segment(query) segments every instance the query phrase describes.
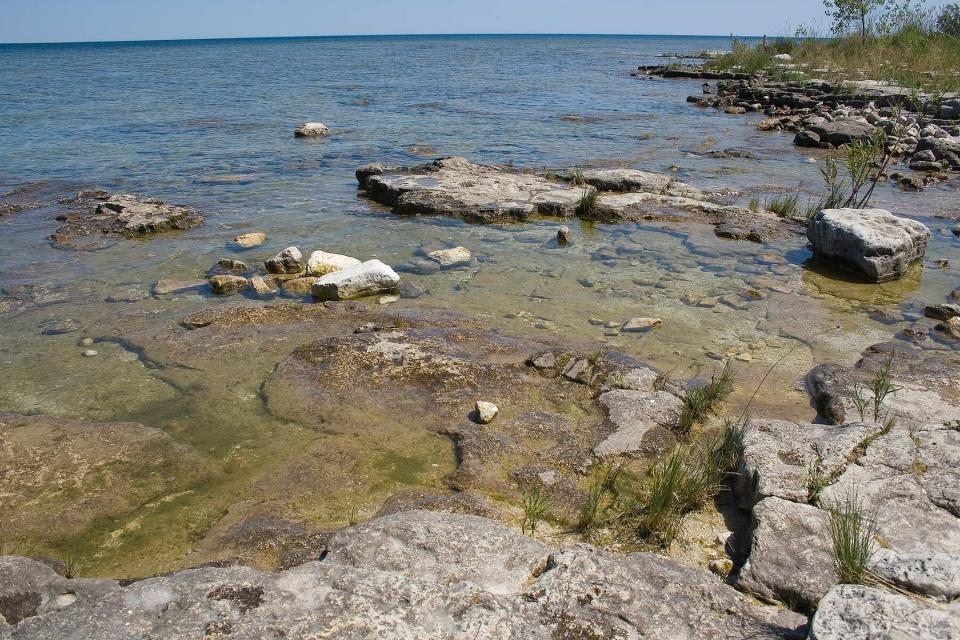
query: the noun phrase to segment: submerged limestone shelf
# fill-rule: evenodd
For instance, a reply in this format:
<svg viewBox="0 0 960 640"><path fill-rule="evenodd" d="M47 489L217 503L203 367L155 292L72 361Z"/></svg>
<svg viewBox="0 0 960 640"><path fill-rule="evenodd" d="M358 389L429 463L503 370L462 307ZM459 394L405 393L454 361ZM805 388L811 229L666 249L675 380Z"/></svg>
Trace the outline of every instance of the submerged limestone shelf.
<svg viewBox="0 0 960 640"><path fill-rule="evenodd" d="M771 213L715 202L711 195L668 175L629 169L602 169L570 170L567 181L553 175L541 175L509 168L474 164L463 158L451 157L412 167L390 167L380 164L370 164L359 168L356 173L360 189L370 198L402 215L442 215L483 223L523 222L537 215L567 217L610 222L668 219L686 219L713 224L748 228L753 232L742 235L763 238L788 234L789 225Z"/></svg>

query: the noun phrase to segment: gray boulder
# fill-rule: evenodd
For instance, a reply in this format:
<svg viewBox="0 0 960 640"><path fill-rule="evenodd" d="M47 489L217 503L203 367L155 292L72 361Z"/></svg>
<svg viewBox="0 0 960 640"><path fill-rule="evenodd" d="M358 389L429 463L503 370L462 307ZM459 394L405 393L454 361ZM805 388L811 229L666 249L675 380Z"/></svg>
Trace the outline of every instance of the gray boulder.
<svg viewBox="0 0 960 640"><path fill-rule="evenodd" d="M808 225L807 235L817 255L858 271L874 282L882 282L898 278L904 275L910 265L924 256L930 235L929 229L920 222L895 216L887 211L879 209L830 209L819 212Z"/></svg>
<svg viewBox="0 0 960 640"><path fill-rule="evenodd" d="M671 430L679 420L684 402L676 396L665 391L649 391L615 390L602 394L599 399L606 412L609 433L594 449L594 453L601 457L644 451L660 451L673 442Z"/></svg>
<svg viewBox="0 0 960 640"><path fill-rule="evenodd" d="M856 585L841 585L830 591L821 601L813 618L810 631L810 640L953 640L960 639L960 615L956 611L927 605L921 601L879 589Z"/></svg>
<svg viewBox="0 0 960 640"><path fill-rule="evenodd" d="M394 291L398 287L400 280L399 276L387 265L376 259L372 259L355 266L325 275L312 285L312 296L318 300L345 300Z"/></svg>
<svg viewBox="0 0 960 640"><path fill-rule="evenodd" d="M303 255L297 247L292 246L285 249L273 258L265 261L265 267L267 272L273 274L296 274L304 271L306 266L303 259Z"/></svg>
<svg viewBox="0 0 960 640"><path fill-rule="evenodd" d="M822 141L837 146L868 139L874 135L875 128L865 120L858 118L840 118L827 122L817 122L809 125L808 130L816 135Z"/></svg>

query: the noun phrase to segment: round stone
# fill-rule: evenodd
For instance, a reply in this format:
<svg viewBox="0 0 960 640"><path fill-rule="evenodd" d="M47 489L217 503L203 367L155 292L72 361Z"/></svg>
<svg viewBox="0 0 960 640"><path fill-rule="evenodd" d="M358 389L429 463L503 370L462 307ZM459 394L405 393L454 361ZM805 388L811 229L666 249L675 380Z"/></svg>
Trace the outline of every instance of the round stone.
<svg viewBox="0 0 960 640"><path fill-rule="evenodd" d="M94 357L98 355L97 351L93 349L90 349L83 351L82 355L85 357Z"/></svg>

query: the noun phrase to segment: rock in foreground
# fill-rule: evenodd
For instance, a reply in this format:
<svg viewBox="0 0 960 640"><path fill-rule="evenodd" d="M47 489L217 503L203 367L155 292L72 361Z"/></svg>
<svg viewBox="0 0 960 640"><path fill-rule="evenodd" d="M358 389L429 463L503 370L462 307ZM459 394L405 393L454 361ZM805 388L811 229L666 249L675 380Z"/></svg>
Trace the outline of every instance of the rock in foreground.
<svg viewBox="0 0 960 640"><path fill-rule="evenodd" d="M348 268L330 273L324 276L312 286L312 296L318 300L345 300L394 291L399 286L400 278L390 267L377 259L373 259Z"/></svg>
<svg viewBox="0 0 960 640"><path fill-rule="evenodd" d="M409 510L340 532L329 543L325 559L273 574L244 567L198 568L122 585L112 580L65 580L44 565L13 556L0 559L0 605L10 627L0 623L0 634L15 639L76 637L113 639L154 637L175 638L437 638L682 638L705 637L720 639L796 637L806 619L777 608L757 606L704 570L685 568L671 560L650 554L618 556L583 545L555 550L486 519L473 516Z"/></svg>
<svg viewBox="0 0 960 640"><path fill-rule="evenodd" d="M807 235L817 255L855 269L873 282L884 282L902 277L910 265L924 256L930 235L929 229L920 222L895 216L887 211L879 209L830 209L819 212L810 222Z"/></svg>

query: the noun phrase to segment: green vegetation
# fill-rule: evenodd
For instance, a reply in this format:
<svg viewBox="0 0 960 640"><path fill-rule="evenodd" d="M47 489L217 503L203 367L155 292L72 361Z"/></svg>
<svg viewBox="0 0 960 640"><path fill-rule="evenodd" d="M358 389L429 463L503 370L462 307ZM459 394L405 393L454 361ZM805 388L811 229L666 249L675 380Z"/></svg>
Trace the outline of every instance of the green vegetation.
<svg viewBox="0 0 960 640"><path fill-rule="evenodd" d="M601 516L612 509L616 505L618 497L616 486L618 480L622 473L626 463L625 462L615 466L607 465L602 467L591 484L585 501L581 508L576 529L589 541L593 539L597 528L601 523Z"/></svg>
<svg viewBox="0 0 960 640"><path fill-rule="evenodd" d="M654 380L652 387L654 391L664 391L671 382L671 375L666 372L658 372Z"/></svg>
<svg viewBox="0 0 960 640"><path fill-rule="evenodd" d="M719 375L711 377L711 382L703 386L691 390L687 393L684 406L681 413L679 424L679 431L681 436L689 436L694 425L700 421L733 391L733 383L734 379L732 370L728 363Z"/></svg>
<svg viewBox="0 0 960 640"><path fill-rule="evenodd" d="M830 511L830 530L834 559L834 565L842 583L851 584L864 584L869 577L869 565L876 551L879 528L876 510L868 511L855 491L849 494L844 501L832 505Z"/></svg>
<svg viewBox="0 0 960 640"><path fill-rule="evenodd" d="M774 198L765 204L765 209L781 217L791 218L795 217L799 209L799 194L794 193L789 195Z"/></svg>
<svg viewBox="0 0 960 640"><path fill-rule="evenodd" d="M537 526L545 517L551 507L549 499L538 486L531 491L523 494L523 511L524 513L521 528L523 533L535 534Z"/></svg>
<svg viewBox="0 0 960 640"><path fill-rule="evenodd" d="M859 414L861 422L865 419L865 412L870 400L864 395L864 386L858 381L853 384L854 393L852 400Z"/></svg>
<svg viewBox="0 0 960 640"><path fill-rule="evenodd" d="M901 390L893 384L892 370L893 368L894 354L891 352L884 365L877 371L872 382L874 418L875 422L879 420L881 407L888 396Z"/></svg>
<svg viewBox="0 0 960 640"><path fill-rule="evenodd" d="M569 175L570 181L574 186L585 187L587 183L584 177L582 170L578 168L570 170Z"/></svg>
<svg viewBox="0 0 960 640"><path fill-rule="evenodd" d="M809 503L815 505L819 503L820 494L829 484L829 478L824 474L822 466L823 462L820 451L816 451L816 458L809 464L806 482Z"/></svg>
<svg viewBox="0 0 960 640"><path fill-rule="evenodd" d="M761 206L759 198L753 197L749 202L748 206L749 210L755 213L759 212L761 210Z"/></svg>
<svg viewBox="0 0 960 640"><path fill-rule="evenodd" d="M589 217L597 211L599 203L599 197L597 191L591 188L585 188L576 208L576 213L580 216Z"/></svg>
<svg viewBox="0 0 960 640"><path fill-rule="evenodd" d="M800 27L794 38L780 38L753 46L740 39L734 39L730 53L705 64L712 70L751 73L764 72L777 79L810 76L835 81L871 79L890 82L911 89L927 91L935 97L960 88L960 77L955 73L960 66L960 8L955 4L948 5L938 12L925 10L922 1L910 0L825 0L824 5L832 21L830 37L809 27ZM792 58L787 68L775 56L788 53Z"/></svg>

